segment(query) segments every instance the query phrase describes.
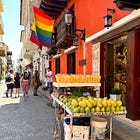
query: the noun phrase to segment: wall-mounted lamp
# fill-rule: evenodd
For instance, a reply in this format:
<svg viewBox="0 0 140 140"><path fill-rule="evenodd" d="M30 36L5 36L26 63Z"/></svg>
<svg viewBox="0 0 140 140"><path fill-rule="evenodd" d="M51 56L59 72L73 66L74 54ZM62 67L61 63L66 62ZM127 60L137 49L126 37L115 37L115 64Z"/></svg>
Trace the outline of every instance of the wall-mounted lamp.
<svg viewBox="0 0 140 140"><path fill-rule="evenodd" d="M68 28L68 33L71 33L72 34L77 36L77 37L85 42L85 29L81 30L83 29L76 29L74 30L74 34L73 33L71 30L71 26L73 21L73 16L74 18L73 13L74 12L72 12L69 10L65 12L65 22Z"/></svg>
<svg viewBox="0 0 140 140"><path fill-rule="evenodd" d="M115 9L113 9L107 8L107 13L104 17L104 27L110 28L108 27L112 26L112 15L110 15L109 12L112 14L116 13L115 12Z"/></svg>

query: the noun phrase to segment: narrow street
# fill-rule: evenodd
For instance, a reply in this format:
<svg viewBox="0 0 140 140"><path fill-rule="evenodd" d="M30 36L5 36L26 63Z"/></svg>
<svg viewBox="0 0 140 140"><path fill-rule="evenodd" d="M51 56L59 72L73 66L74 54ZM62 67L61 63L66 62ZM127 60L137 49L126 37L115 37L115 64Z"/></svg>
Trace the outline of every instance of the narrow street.
<svg viewBox="0 0 140 140"><path fill-rule="evenodd" d="M14 98L14 94L12 98L6 98L5 94L2 94L6 91L6 87L4 83L0 83L0 140L53 140L52 133L53 135L54 119L54 109L47 106L48 100L49 99L45 98L44 94L40 92L38 92L39 96L33 96L32 93L33 93L32 88L30 89L29 96L28 98L24 98L21 90L20 98ZM121 119L121 115L120 117L117 117L113 118L113 136L112 140L139 140L140 136L140 130L138 127L134 127L133 124L127 123Z"/></svg>
<svg viewBox="0 0 140 140"><path fill-rule="evenodd" d="M54 118L54 109L48 107L47 104L47 99L43 97L40 93L39 96L33 96L32 93L32 89L30 89L29 96L28 98L24 98L21 93L19 98L14 98L14 96L11 98L6 98L4 93L0 92L1 96L0 97L0 140L52 140L52 134ZM0 87L1 91L3 91L5 86L1 84Z"/></svg>

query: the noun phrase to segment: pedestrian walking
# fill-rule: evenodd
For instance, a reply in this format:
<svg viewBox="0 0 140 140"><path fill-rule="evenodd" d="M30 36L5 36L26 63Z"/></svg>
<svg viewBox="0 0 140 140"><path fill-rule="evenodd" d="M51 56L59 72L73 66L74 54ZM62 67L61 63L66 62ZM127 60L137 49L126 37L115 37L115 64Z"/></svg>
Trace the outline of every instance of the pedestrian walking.
<svg viewBox="0 0 140 140"><path fill-rule="evenodd" d="M19 98L20 90L20 76L18 72L15 73L14 82L14 87L15 97L16 99L18 95Z"/></svg>
<svg viewBox="0 0 140 140"><path fill-rule="evenodd" d="M37 92L39 87L40 85L41 87L41 83L38 71L36 69L35 72L32 77L32 85L34 89L33 94L34 96L38 96Z"/></svg>
<svg viewBox="0 0 140 140"><path fill-rule="evenodd" d="M50 94L53 92L52 81L52 72L50 67L48 67L47 70L46 78L47 84L48 89Z"/></svg>
<svg viewBox="0 0 140 140"><path fill-rule="evenodd" d="M23 93L24 98L26 95L28 98L28 92L30 88L30 78L27 73L28 72L24 72L24 73L21 79L21 82Z"/></svg>
<svg viewBox="0 0 140 140"><path fill-rule="evenodd" d="M7 72L6 77L6 84L7 86L6 97L8 97L8 93L10 90L10 97L12 97L13 88L14 82L14 76L13 72L14 74L13 70L10 70L10 72Z"/></svg>

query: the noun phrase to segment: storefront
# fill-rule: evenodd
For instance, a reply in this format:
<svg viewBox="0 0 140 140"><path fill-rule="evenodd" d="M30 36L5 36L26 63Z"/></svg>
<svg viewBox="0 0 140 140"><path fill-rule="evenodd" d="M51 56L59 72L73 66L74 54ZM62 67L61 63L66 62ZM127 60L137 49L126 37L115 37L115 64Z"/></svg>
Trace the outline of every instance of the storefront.
<svg viewBox="0 0 140 140"><path fill-rule="evenodd" d="M101 81L102 84L101 89L101 97L106 96L110 93L112 88L116 88L121 89L125 96L124 105L126 106L127 112L127 116L129 119L136 120L140 119L140 102L139 104L140 98L140 88L139 90L140 84L140 80L139 82L140 76L140 48L139 43L140 45L140 40L137 38L140 38L140 18L138 18L121 26L112 31L109 32L104 35L97 38L93 40L93 44L100 44L100 73L102 78Z"/></svg>

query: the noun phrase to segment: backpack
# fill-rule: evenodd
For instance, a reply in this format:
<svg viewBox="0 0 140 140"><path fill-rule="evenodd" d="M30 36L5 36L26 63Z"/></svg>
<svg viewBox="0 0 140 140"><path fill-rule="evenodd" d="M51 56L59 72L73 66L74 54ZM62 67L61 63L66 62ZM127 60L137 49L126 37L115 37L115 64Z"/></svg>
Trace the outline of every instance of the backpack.
<svg viewBox="0 0 140 140"><path fill-rule="evenodd" d="M11 77L7 76L9 77L6 77L6 82L10 82L11 81Z"/></svg>

